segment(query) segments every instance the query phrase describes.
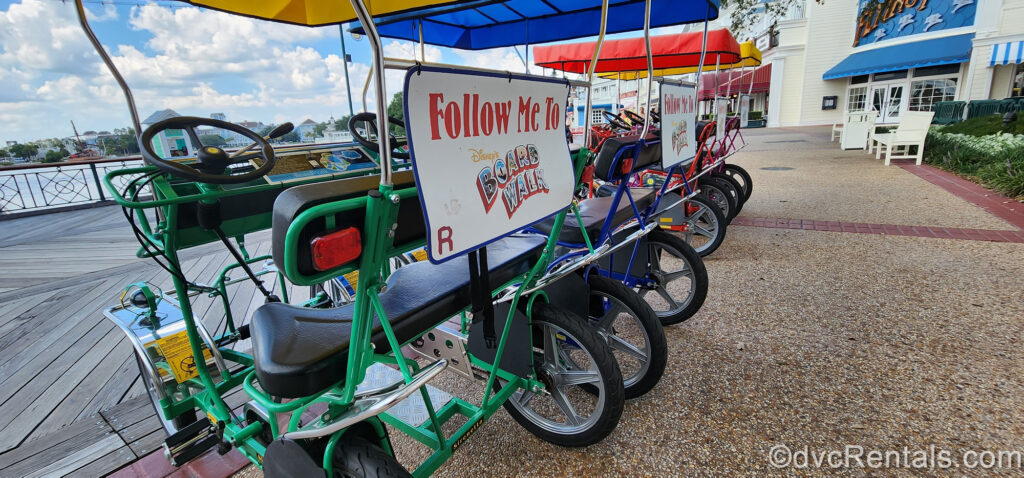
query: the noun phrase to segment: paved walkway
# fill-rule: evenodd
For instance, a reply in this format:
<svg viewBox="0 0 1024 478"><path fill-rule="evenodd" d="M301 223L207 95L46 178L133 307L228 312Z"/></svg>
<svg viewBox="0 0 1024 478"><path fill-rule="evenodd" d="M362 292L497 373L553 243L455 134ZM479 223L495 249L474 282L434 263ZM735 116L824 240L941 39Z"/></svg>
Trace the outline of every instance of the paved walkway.
<svg viewBox="0 0 1024 478"><path fill-rule="evenodd" d="M864 152L839 150L823 127L745 131L750 145L733 159L753 174L755 191L719 250L705 260L712 285L704 309L688 322L667 329L671 362L662 383L647 396L628 403L619 427L608 440L584 450L563 449L540 442L499 411L439 472L440 476L492 475L763 475L781 472L768 464L767 453L776 444L820 450L841 449L846 443L883 451L894 447L962 449L1022 449L1024 430L1019 411L1024 409L1024 349L1020 345L1024 313L1024 248L1021 243L1020 206L936 170L903 165L886 168ZM142 392L127 343L99 314L130 280L163 278L156 266L135 258L131 237L118 209L109 207L0 222L0 476L22 476L34 471L49 475L99 476L118 469L118 476L224 476L244 465L237 454L209 455L180 470L171 469L157 449L162 436ZM186 257L186 267L202 279L211 276L227 258L217 249L200 249ZM437 384L470 400L479 396L479 385L447 374ZM405 438L393 435L402 463L413 465L425 454ZM238 289L236 314L243 315L260 301L251 287ZM257 251L267 250L265 235L248 243Z"/></svg>

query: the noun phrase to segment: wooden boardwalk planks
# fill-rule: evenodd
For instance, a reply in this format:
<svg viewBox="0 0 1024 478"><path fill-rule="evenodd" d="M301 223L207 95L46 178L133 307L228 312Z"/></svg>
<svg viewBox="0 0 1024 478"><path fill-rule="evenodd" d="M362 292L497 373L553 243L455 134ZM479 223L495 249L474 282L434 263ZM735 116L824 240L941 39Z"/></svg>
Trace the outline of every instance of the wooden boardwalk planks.
<svg viewBox="0 0 1024 478"><path fill-rule="evenodd" d="M165 435L141 384L130 344L119 329L101 315L103 309L115 304L122 289L131 282L145 279L167 290L173 288L168 274L150 260L134 257L138 247L118 207L104 207L3 221L0 230L0 476L100 476L111 473L160 448ZM183 251L180 258L190 280L210 284L232 259L219 243ZM263 296L248 280L228 288L237 325L247 322L250 314L263 303ZM202 295L191 298L195 311L211 329L223 324L223 306L219 300ZM269 233L258 233L246 237L251 256L269 253ZM239 406L246 397L238 393L228 398L232 406ZM306 298L305 288L290 288L289 293L298 298ZM276 275L263 276L267 286L276 285ZM237 279L245 276L238 268L230 274ZM237 348L248 349L247 342Z"/></svg>

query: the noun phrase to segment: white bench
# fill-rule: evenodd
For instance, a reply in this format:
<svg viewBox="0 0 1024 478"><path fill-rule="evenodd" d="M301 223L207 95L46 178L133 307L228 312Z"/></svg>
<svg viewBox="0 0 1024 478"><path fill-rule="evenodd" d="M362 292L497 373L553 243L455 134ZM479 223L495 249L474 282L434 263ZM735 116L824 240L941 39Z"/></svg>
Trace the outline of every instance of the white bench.
<svg viewBox="0 0 1024 478"><path fill-rule="evenodd" d="M871 148L875 149L876 159L880 159L884 150L886 167L890 164L891 159L915 159L917 165L922 164L924 143L935 112L906 112L902 116L896 130L891 133L873 135ZM916 154L909 154L912 146L916 146Z"/></svg>

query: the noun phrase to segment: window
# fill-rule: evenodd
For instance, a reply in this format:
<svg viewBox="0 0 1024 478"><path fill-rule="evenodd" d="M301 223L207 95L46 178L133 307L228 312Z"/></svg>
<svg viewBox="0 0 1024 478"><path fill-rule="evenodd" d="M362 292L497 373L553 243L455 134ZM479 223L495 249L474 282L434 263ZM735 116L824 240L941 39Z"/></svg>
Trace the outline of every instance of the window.
<svg viewBox="0 0 1024 478"><path fill-rule="evenodd" d="M911 82L911 91L910 100L908 108L911 111L932 111L934 103L940 101L954 101L957 81L955 78L944 78L942 79L918 80Z"/></svg>
<svg viewBox="0 0 1024 478"><path fill-rule="evenodd" d="M858 84L867 83L869 80L869 75L857 75L859 76L855 76L851 77L850 83L853 84Z"/></svg>
<svg viewBox="0 0 1024 478"><path fill-rule="evenodd" d="M1024 97L1024 64L1017 64L1011 82L1011 86L1010 97Z"/></svg>
<svg viewBox="0 0 1024 478"><path fill-rule="evenodd" d="M959 74L960 68L960 64L952 64L950 65L943 65L919 68L915 68L913 77L939 76L955 75Z"/></svg>
<svg viewBox="0 0 1024 478"><path fill-rule="evenodd" d="M848 94L847 112L860 112L865 110L867 94L867 87L857 87L853 88L850 88Z"/></svg>
<svg viewBox="0 0 1024 478"><path fill-rule="evenodd" d="M885 81L906 78L908 74L908 70L900 70L898 71L893 71L881 73L877 73L873 74L873 81Z"/></svg>
<svg viewBox="0 0 1024 478"><path fill-rule="evenodd" d="M603 113L604 109L592 109L592 118L591 120L592 124L605 124Z"/></svg>

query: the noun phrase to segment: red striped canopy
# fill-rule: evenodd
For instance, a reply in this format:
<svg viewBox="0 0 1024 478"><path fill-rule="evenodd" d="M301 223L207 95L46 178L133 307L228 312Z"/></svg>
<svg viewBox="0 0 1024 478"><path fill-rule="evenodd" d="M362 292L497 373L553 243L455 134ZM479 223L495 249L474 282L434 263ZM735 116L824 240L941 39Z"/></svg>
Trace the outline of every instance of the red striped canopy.
<svg viewBox="0 0 1024 478"><path fill-rule="evenodd" d="M732 70L713 73L704 73L701 79L701 90L699 94L701 100L711 99L715 97L716 73L717 77L717 96L722 97L732 94L747 93L759 93L769 91L771 75L771 64L767 64L748 71Z"/></svg>
<svg viewBox="0 0 1024 478"><path fill-rule="evenodd" d="M654 69L660 69L698 66L700 59L703 31L686 33L651 37L652 60ZM597 42L584 42L539 46L535 46L533 51L536 65L575 73L586 73L592 58ZM646 51L643 37L605 41L602 47L596 70L599 73L635 71L647 70ZM726 29L707 31L707 50L704 65L729 65L741 61L740 45Z"/></svg>

